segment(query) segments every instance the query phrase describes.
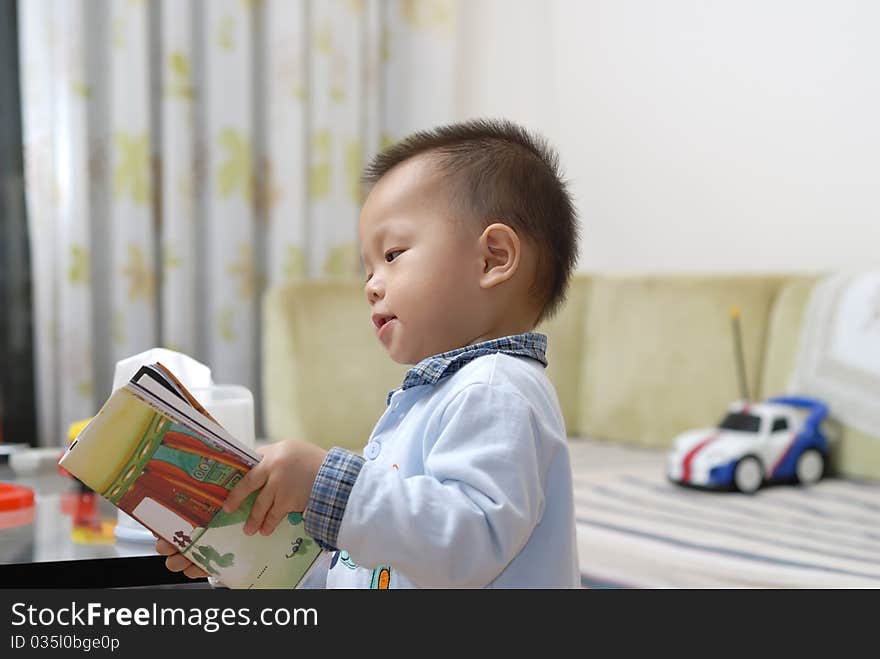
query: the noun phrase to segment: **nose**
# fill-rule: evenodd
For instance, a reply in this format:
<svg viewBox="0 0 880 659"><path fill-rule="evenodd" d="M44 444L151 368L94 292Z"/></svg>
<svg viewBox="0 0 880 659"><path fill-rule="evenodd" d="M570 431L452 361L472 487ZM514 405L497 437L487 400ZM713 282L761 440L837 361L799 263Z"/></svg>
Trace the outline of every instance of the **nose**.
<svg viewBox="0 0 880 659"><path fill-rule="evenodd" d="M371 305L384 297L384 286L378 278L374 276L365 284L365 293L369 304Z"/></svg>

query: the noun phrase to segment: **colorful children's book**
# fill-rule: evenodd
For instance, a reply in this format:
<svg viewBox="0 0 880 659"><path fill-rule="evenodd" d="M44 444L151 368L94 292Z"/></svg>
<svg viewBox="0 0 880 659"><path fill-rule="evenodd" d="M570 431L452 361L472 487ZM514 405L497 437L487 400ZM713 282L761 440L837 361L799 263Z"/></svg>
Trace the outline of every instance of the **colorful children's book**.
<svg viewBox="0 0 880 659"><path fill-rule="evenodd" d="M60 460L60 466L162 538L180 548L181 553L229 588L294 588L300 586L322 552L316 542L306 534L301 513L290 513L270 536L244 534L243 527L257 493L252 494L238 510L227 515L221 508L230 490L260 459L259 454L231 436L217 423L167 368L158 363L142 367L127 384L113 392L101 409L72 442Z"/></svg>

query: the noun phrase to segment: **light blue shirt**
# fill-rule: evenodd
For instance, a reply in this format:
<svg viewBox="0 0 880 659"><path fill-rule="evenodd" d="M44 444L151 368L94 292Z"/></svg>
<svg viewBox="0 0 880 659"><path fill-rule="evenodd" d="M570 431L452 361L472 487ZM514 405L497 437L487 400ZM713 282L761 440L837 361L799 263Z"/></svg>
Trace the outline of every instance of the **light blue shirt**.
<svg viewBox="0 0 880 659"><path fill-rule="evenodd" d="M429 383L407 385L394 391L364 450L365 460L351 487L335 540L341 551L333 554L326 587L360 588L455 587L568 588L580 586L576 542L571 469L565 428L555 391L544 372L543 351L534 358L490 351L464 360L454 375Z"/></svg>

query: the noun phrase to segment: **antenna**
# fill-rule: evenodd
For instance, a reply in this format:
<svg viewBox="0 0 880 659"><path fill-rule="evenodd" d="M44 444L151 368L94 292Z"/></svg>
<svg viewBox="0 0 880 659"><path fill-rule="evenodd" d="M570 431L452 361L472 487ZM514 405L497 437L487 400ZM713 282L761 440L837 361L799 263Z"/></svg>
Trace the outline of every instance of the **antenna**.
<svg viewBox="0 0 880 659"><path fill-rule="evenodd" d="M744 401L748 402L750 400L746 378L745 365L742 343L740 324L740 310L738 306L734 306L729 310L733 328L735 357L738 375L739 385L741 395Z"/></svg>

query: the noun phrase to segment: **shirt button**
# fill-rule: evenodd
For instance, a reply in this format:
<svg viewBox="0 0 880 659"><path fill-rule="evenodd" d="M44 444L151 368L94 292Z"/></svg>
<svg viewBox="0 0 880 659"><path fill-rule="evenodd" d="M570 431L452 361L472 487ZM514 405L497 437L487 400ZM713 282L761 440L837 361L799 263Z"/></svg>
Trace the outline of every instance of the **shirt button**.
<svg viewBox="0 0 880 659"><path fill-rule="evenodd" d="M365 455L368 459L373 460L377 458L380 452L381 448L381 444L376 441L372 441L365 447Z"/></svg>

